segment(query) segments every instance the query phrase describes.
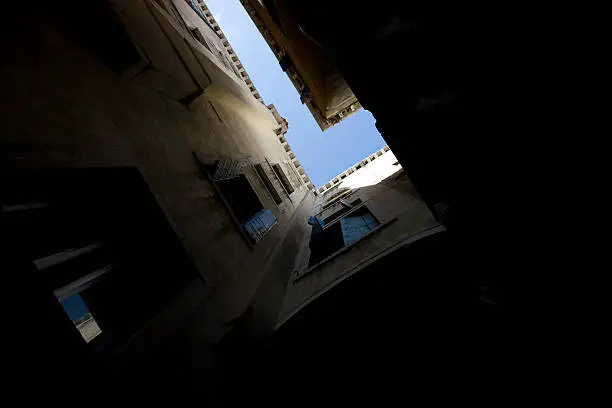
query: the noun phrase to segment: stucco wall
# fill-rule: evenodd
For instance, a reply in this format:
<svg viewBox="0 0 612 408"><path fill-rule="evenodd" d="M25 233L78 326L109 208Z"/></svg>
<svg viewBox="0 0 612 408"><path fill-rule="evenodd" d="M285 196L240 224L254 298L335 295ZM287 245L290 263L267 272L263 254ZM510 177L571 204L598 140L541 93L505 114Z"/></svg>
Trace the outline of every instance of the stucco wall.
<svg viewBox="0 0 612 408"><path fill-rule="evenodd" d="M56 18L35 9L26 13L15 23L11 14L2 19L8 34L1 39L3 63L0 69L2 96L0 129L1 165L5 172L16 169L106 166L137 166L206 283L195 281L166 313L156 319L133 343L132 351L144 352L143 345L151 346L161 342L162 334L187 325L191 337L181 344L201 348L205 343L218 340L231 326L232 321L243 314L264 276L269 273L274 256L293 257L291 253L279 253L274 249L283 242L296 209L309 192L302 183L289 200L265 161L284 163L288 158L274 132L276 125L265 107L254 99L243 82L231 77L216 62L207 60L207 54L198 54L198 59L210 82L200 97L187 106L138 81L122 78L89 52L79 40L69 35ZM212 161L221 158L247 158L253 163L263 163L284 201L277 206L253 170L248 168L246 174L265 207L271 210L279 222L253 249L248 246L208 180L200 174L192 152Z"/></svg>

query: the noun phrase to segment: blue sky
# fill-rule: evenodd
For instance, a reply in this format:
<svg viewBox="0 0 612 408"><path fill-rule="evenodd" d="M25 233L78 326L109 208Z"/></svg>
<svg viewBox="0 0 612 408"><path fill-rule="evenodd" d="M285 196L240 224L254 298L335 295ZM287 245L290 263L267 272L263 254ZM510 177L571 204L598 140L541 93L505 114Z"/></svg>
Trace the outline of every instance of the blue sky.
<svg viewBox="0 0 612 408"><path fill-rule="evenodd" d="M273 103L281 115L286 118L289 124L289 130L286 137L298 159L306 171L311 180L317 187L322 185L338 174L375 151L381 149L386 143L375 128L373 115L363 109L323 133L308 110L299 100L299 95L287 76L280 68L277 60L238 0L204 0L233 47L266 104Z"/></svg>

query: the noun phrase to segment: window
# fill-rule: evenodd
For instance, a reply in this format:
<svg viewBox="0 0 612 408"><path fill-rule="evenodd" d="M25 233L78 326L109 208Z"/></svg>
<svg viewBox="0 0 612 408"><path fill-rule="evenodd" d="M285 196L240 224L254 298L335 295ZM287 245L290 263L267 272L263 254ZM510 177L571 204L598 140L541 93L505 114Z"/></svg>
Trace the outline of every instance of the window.
<svg viewBox="0 0 612 408"><path fill-rule="evenodd" d="M340 224L337 223L323 230L319 225L313 225L313 229L310 240L309 245L311 252L309 263L309 267L320 262L330 255L336 252L344 247L344 241Z"/></svg>
<svg viewBox="0 0 612 408"><path fill-rule="evenodd" d="M254 215L263 210L263 206L250 184L244 175L216 181L215 183L218 187L231 210L238 221L241 225L248 221Z"/></svg>
<svg viewBox="0 0 612 408"><path fill-rule="evenodd" d="M190 26L189 30L193 36L197 41L203 45L210 51L210 48L206 42L202 34L198 28L191 28Z"/></svg>
<svg viewBox="0 0 612 408"><path fill-rule="evenodd" d="M47 278L53 282L52 286L56 288L53 293L64 309L66 313L86 342L90 342L103 332L87 306L83 298L87 296L89 288L93 286L103 278L105 274L113 269L112 259L109 254L105 244L99 242L90 245L58 252L33 260L33 263L40 272L47 274Z"/></svg>
<svg viewBox="0 0 612 408"><path fill-rule="evenodd" d="M309 264L311 266L322 261L324 259L345 247L360 240L371 231L377 228L380 224L368 209L364 206L353 209L357 205L361 204L361 199L356 199L348 205L344 202L341 208L332 215L323 220L313 217L317 222L312 222L313 228L309 244L311 253Z"/></svg>
<svg viewBox="0 0 612 408"><path fill-rule="evenodd" d="M315 219L317 222L312 222L313 228L309 245L311 250L311 256L309 262L310 267L345 247L361 239L380 224L365 206L360 207L354 211L350 208L343 206L344 207L329 217L330 221ZM362 200L358 199L351 203L352 206L360 204ZM338 221L338 215L347 214Z"/></svg>
<svg viewBox="0 0 612 408"><path fill-rule="evenodd" d="M88 18L67 19L67 27L74 32L75 37L82 41L86 48L117 74L123 74L143 62L143 58L134 46L129 36L125 30L118 16L107 1L97 0L91 0L80 5L82 11Z"/></svg>
<svg viewBox="0 0 612 408"><path fill-rule="evenodd" d="M349 245L359 240L364 236L377 227L379 223L369 211L364 207L361 209L341 219L340 222L343 237L345 245Z"/></svg>
<svg viewBox="0 0 612 408"><path fill-rule="evenodd" d="M277 164L271 164L273 169L280 181L287 194L289 195L294 192L294 189L280 165L281 164L275 163Z"/></svg>
<svg viewBox="0 0 612 408"><path fill-rule="evenodd" d="M203 12L198 5L196 1L192 0L188 0L188 3L191 7L200 17L203 17L207 14Z"/></svg>
<svg viewBox="0 0 612 408"><path fill-rule="evenodd" d="M325 199L323 208L327 208L334 204L338 199L343 198L351 194L353 190L348 187L337 188L340 186L336 186L333 190L331 189L326 192L327 199Z"/></svg>
<svg viewBox="0 0 612 408"><path fill-rule="evenodd" d="M202 165L203 169L216 187L224 202L228 206L235 221L251 244L258 242L269 231L275 226L277 221L271 211L264 208L255 191L245 176L244 171L248 164L248 160L219 160L213 165Z"/></svg>
<svg viewBox="0 0 612 408"><path fill-rule="evenodd" d="M200 276L136 168L107 168L101 169L49 171L10 175L0 180L2 205L3 233L11 240L2 241L2 249L14 258L15 271L8 269L6 273L19 272L20 265L29 265L32 271L28 285L32 287L42 286L46 295L51 292L65 311L58 318L72 320L73 326L54 320L58 326L49 335L72 339L81 337L92 351L98 353L112 353L133 336L180 293L187 285ZM31 300L36 303L46 302L45 298ZM32 202L45 205L23 205ZM40 309L43 316L49 311ZM81 334L75 336L71 329Z"/></svg>
<svg viewBox="0 0 612 408"><path fill-rule="evenodd" d="M276 203L279 204L282 202L282 199L278 193L272 182L265 171L261 164L255 164L255 169L257 173L269 192Z"/></svg>
<svg viewBox="0 0 612 408"><path fill-rule="evenodd" d="M99 325L87 307L80 295L77 293L64 300L58 299L69 317L85 341L89 343L102 333Z"/></svg>
<svg viewBox="0 0 612 408"><path fill-rule="evenodd" d="M348 212L358 205L362 203L362 200L358 198L349 204L343 201L345 200L340 200L338 210L332 214L326 217L323 221L325 225L329 224L337 219L342 215Z"/></svg>

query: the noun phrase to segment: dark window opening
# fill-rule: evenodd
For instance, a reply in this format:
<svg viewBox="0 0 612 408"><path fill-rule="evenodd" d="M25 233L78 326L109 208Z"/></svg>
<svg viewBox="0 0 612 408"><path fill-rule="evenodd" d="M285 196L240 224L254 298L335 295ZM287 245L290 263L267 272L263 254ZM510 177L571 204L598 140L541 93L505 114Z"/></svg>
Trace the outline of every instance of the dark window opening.
<svg viewBox="0 0 612 408"><path fill-rule="evenodd" d="M232 217L244 236L250 244L254 244L263 238L276 224L277 220L270 210L264 208L257 194L244 174L245 169L249 167L249 161L245 159L222 159L209 164L202 162L198 155L194 153L195 158L202 172L215 187L221 199L230 211Z"/></svg>
<svg viewBox="0 0 612 408"><path fill-rule="evenodd" d="M247 221L255 214L264 209L262 204L254 191L245 176L243 175L237 177L221 180L215 182L233 213L239 223L242 224Z"/></svg>
<svg viewBox="0 0 612 408"><path fill-rule="evenodd" d="M282 168L279 164L272 164L272 167L288 195L294 192L294 189Z"/></svg>
<svg viewBox="0 0 612 408"><path fill-rule="evenodd" d="M323 220L325 225L329 224L344 214L352 210L353 208L362 203L362 200L358 198L350 203L350 205L346 205L344 204L344 200L339 200L342 204L341 208L337 211Z"/></svg>
<svg viewBox="0 0 612 408"><path fill-rule="evenodd" d="M92 0L80 4L81 12L88 18L70 18L74 14L67 11L65 15L67 27L72 31L74 36L93 54L116 73L121 74L133 67L142 61L142 57L135 47L117 15L107 0Z"/></svg>
<svg viewBox="0 0 612 408"><path fill-rule="evenodd" d="M255 164L255 169L259 176L277 204L279 204L283 201L281 197L268 176L261 164Z"/></svg>
<svg viewBox="0 0 612 408"><path fill-rule="evenodd" d="M337 223L324 230L319 225L314 225L310 240L309 246L311 251L309 262L309 266L315 265L327 257L336 252L344 247L344 241L340 224Z"/></svg>
<svg viewBox="0 0 612 408"><path fill-rule="evenodd" d="M378 227L380 224L368 209L364 205L355 211L349 212L353 209L343 206L343 208L334 214L330 224L326 223L326 220L320 221L315 219L309 245L311 252L309 266L315 265L336 252L349 245L360 240L366 235ZM360 199L352 201L351 205L356 205L361 203ZM338 221L338 216L349 213Z"/></svg>
<svg viewBox="0 0 612 408"><path fill-rule="evenodd" d="M262 239L266 233L275 226L277 221L271 211L264 208L259 198L244 175L238 175L240 176L214 181L237 222L247 235L251 243L255 243Z"/></svg>
<svg viewBox="0 0 612 408"><path fill-rule="evenodd" d="M204 46L210 51L210 48L206 42L202 34L198 28L189 28L189 30L195 39Z"/></svg>
<svg viewBox="0 0 612 408"><path fill-rule="evenodd" d="M198 278L199 274L137 169L133 168L98 169L30 172L3 177L0 181L0 196L2 200L3 234L11 239L2 241L2 250L11 254L11 267L7 268L6 274L19 273L20 265L29 265L33 268L32 279L28 284L33 287L45 287L44 292L51 298L51 292L64 310L64 315L59 318L72 321L73 327L94 352L111 353L132 337L158 313L164 308L191 282ZM72 339L71 326L58 320L57 328L43 335ZM43 206L22 205L22 203L47 203ZM45 303L43 298L31 300L37 303ZM40 315L45 315L48 310L39 310Z"/></svg>
<svg viewBox="0 0 612 408"><path fill-rule="evenodd" d="M287 72L292 65L292 62L289 56L285 55L279 59L279 64L281 68L284 72Z"/></svg>

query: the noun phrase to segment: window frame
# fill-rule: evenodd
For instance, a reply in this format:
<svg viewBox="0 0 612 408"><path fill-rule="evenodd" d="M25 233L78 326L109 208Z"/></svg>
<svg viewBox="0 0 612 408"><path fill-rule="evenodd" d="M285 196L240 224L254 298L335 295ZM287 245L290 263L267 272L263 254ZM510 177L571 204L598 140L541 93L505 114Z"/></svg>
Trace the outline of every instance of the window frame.
<svg viewBox="0 0 612 408"><path fill-rule="evenodd" d="M261 238L256 240L248 234L245 228L238 218L229 202L219 187L218 182L221 181L237 177L244 177L245 181L253 191L254 195L259 201L263 210L267 210L262 201L257 191L253 186L253 184L247 175L246 169L253 166L246 166L242 172L231 177L225 177L224 179L216 180L213 176L218 164L222 159L217 160L211 164L204 164L195 152L192 153L202 171L212 186L217 196L225 206L234 224L238 230L244 241L251 250L255 249L255 245L262 241L274 229L278 223L278 220L274 214L275 221L265 232ZM256 213L251 216L251 220L256 215L260 213ZM249 161L246 159L240 159L242 160Z"/></svg>
<svg viewBox="0 0 612 408"><path fill-rule="evenodd" d="M84 303L101 333L88 340L81 334L77 337L88 343L85 350L97 354L109 355L120 349L181 296L184 290L196 281L207 282L194 264L137 167L106 167L102 168L66 168L23 170L12 172L1 178L0 184L3 218L8 210L14 218L8 231L25 231L23 236L14 236L10 245L18 245L22 250L12 251L20 263L31 265L33 281L63 307L62 302L77 294L90 290L98 291L94 296L108 301L91 304L84 298ZM177 269L173 274L141 272L159 265L171 265ZM61 321L71 321L70 332L79 332L77 325L64 308ZM132 290L136 295L138 306L133 306L129 294ZM125 318L119 318L113 308L126 311ZM145 256L150 251L158 254L155 261ZM58 327L57 336L67 336L67 331ZM29 246L19 243L27 236ZM38 241L34 243L28 238L35 235ZM29 186L25 190L14 186ZM48 231L41 234L33 234L37 231ZM143 265L140 270L133 265Z"/></svg>
<svg viewBox="0 0 612 408"><path fill-rule="evenodd" d="M380 223L373 229L359 239L347 245L332 253L315 263L310 264L310 256L306 263L308 266L300 271L296 271L292 279L293 283L295 283L317 270L321 267L344 253L349 251L353 248L372 235L377 233L396 221L398 217L394 217L384 222Z"/></svg>
<svg viewBox="0 0 612 408"><path fill-rule="evenodd" d="M322 257L317 254L318 259L314 262L312 262L313 256L313 249L311 245L313 242L313 232L311 229L311 234L309 240L309 246L311 250L306 270L309 271L330 260L362 241L370 235L396 220L396 217L386 222L382 223L363 202L348 212L343 214L330 223L322 226L322 230L318 234L326 234L326 230L330 236L326 239L333 243L333 235L339 232L344 244L339 248ZM358 239L347 244L342 229L341 220L349 217L356 212L367 212L367 214L371 215L377 225L364 234ZM322 238L317 238L320 240L325 240Z"/></svg>
<svg viewBox="0 0 612 408"><path fill-rule="evenodd" d="M345 217L349 216L355 212L361 210L365 205L367 210L371 213L371 211L367 208L366 203L367 205L367 201L365 202L362 201L361 203L357 204L352 208L338 217L333 219L329 224L325 224L322 229L325 229L330 226L336 223L340 222L341 219ZM352 200L355 201L357 200Z"/></svg>

